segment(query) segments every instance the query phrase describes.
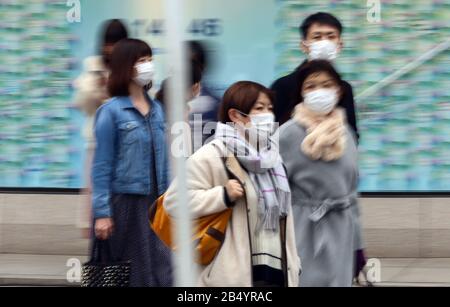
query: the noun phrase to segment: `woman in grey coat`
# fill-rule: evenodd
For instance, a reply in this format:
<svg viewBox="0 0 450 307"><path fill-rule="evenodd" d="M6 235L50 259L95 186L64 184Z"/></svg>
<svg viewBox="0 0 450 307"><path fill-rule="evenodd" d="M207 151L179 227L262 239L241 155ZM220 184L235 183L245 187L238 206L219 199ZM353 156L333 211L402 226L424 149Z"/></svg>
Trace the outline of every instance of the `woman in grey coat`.
<svg viewBox="0 0 450 307"><path fill-rule="evenodd" d="M301 103L297 105L291 119L280 128L280 151L287 169L292 193L292 203L297 247L303 269L300 279L300 286L351 286L354 267L355 250L362 248L361 235L357 200L358 166L357 148L354 134L348 126L344 113L337 105L342 91L340 76L329 62L321 60L309 62L303 69L298 80L299 90L297 97Z"/></svg>

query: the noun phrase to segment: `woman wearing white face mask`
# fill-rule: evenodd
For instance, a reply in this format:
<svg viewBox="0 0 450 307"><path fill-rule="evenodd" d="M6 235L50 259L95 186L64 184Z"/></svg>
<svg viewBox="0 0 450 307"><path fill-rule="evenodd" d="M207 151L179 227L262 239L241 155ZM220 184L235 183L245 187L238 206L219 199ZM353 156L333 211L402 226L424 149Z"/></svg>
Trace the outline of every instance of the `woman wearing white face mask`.
<svg viewBox="0 0 450 307"><path fill-rule="evenodd" d="M328 61L318 60L307 63L299 75L299 101L304 102L297 105L291 120L280 128L280 151L288 171L288 177L292 191L293 211L298 253L302 259L303 273L300 279L300 286L351 286L353 277L355 251L362 248L361 235L357 199L358 174L356 141L352 130L347 126L343 110L337 106L341 93L342 79Z"/></svg>
<svg viewBox="0 0 450 307"><path fill-rule="evenodd" d="M131 262L130 285L134 287L153 286L171 286L171 275L170 252L159 240L148 225L148 207L158 196L165 192L168 184L168 155L166 147L164 115L161 105L149 97L144 89L152 80L154 73L151 48L142 40L126 39L116 44L111 58L110 67L111 71L108 83L108 89L112 98L96 112L95 133L97 144L94 157L92 174L93 190L93 206L95 229L95 240L107 241L114 258Z"/></svg>
<svg viewBox="0 0 450 307"><path fill-rule="evenodd" d="M248 287L253 286L297 286L300 264L296 251L291 209L290 191L285 171L276 144L270 140L273 130L272 96L269 90L254 82L245 81L235 83L225 92L221 106L215 140L203 146L189 158L187 172L188 177L187 186L190 201L189 205L193 218L197 218L232 209L231 219L228 223L223 244L212 262L201 268L198 286ZM171 214L175 211L177 188L174 182L169 188L164 201L164 207ZM221 157L227 157L225 161Z"/></svg>

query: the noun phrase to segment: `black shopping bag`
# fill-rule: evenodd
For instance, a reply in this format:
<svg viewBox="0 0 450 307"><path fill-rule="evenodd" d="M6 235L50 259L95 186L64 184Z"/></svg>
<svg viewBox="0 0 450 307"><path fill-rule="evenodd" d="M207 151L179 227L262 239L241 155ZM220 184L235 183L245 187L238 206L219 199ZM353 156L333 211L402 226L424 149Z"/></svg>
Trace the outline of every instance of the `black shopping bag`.
<svg viewBox="0 0 450 307"><path fill-rule="evenodd" d="M90 261L84 264L82 270L82 274L81 287L111 287L115 288L122 287L129 287L130 273L130 261L121 261L114 258L111 251L111 244L109 240L103 241L94 238L92 257Z"/></svg>

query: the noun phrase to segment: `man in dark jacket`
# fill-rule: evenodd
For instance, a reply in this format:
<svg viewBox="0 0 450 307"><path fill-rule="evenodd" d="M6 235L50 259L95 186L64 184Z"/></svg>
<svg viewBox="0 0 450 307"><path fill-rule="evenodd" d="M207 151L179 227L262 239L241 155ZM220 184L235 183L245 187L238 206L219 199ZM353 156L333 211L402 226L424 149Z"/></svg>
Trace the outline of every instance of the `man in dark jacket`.
<svg viewBox="0 0 450 307"><path fill-rule="evenodd" d="M276 101L274 107L274 111L276 118L280 125L289 120L295 106L299 102L294 99L296 99L298 74L303 66L308 60L321 59L332 61L336 58L343 46L341 35L343 28L338 19L332 15L327 13L320 12L307 17L300 27L300 32L302 36L300 47L308 58L290 74L275 81L271 87L276 95ZM354 131L357 138L359 137L356 121L356 115L352 87L349 83L344 81L343 87L344 91L343 95L338 105L346 110L347 121Z"/></svg>

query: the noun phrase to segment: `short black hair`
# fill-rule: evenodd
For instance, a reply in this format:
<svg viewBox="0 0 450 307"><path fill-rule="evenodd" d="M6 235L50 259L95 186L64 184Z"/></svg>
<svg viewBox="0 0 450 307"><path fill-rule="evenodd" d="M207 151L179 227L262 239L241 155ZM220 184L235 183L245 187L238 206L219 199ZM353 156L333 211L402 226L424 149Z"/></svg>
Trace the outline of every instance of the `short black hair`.
<svg viewBox="0 0 450 307"><path fill-rule="evenodd" d="M188 81L190 86L192 86L196 84L197 83L201 82L202 78L202 68L201 64L196 61L192 60L190 62L190 69L188 77L189 77Z"/></svg>
<svg viewBox="0 0 450 307"><path fill-rule="evenodd" d="M198 83L201 82L202 76L202 71L200 66L197 61L192 60L189 62L190 66L186 68L189 70L187 75L188 79L187 80L186 79L188 88L193 86ZM168 90L168 84L171 80L170 76L169 78L166 79L162 81L160 88L160 90L156 93L155 98L165 106L166 104L166 94Z"/></svg>
<svg viewBox="0 0 450 307"><path fill-rule="evenodd" d="M295 93L296 93L296 103L303 102L302 89L303 85L308 77L311 75L323 72L327 73L331 77L335 80L337 85L342 88L343 84L342 79L340 75L330 62L326 60L311 60L304 65L296 71L296 75L297 85Z"/></svg>
<svg viewBox="0 0 450 307"><path fill-rule="evenodd" d="M116 44L118 42L123 39L129 38L128 37L128 31L126 27L122 21L118 19L112 19L104 22L102 26L102 47L106 45Z"/></svg>
<svg viewBox="0 0 450 307"><path fill-rule="evenodd" d="M339 33L339 35L341 35L343 31L343 27L341 23L336 17L331 14L323 12L318 12L316 13L311 15L306 18L300 26L299 29L301 35L302 35L303 39L306 39L308 32L310 28L313 24L327 25L337 29Z"/></svg>
<svg viewBox="0 0 450 307"><path fill-rule="evenodd" d="M134 69L136 63L141 57L152 56L152 50L150 46L143 41L135 39L123 39L117 43L112 54L110 66L110 75L108 79L108 90L111 97L122 96L129 96L129 85L133 79L135 70Z"/></svg>
<svg viewBox="0 0 450 307"><path fill-rule="evenodd" d="M206 49L204 45L204 44L199 41L193 41L195 40L191 41L187 41L187 46L190 58L189 60L197 62L201 70L204 71L208 65L208 58Z"/></svg>

